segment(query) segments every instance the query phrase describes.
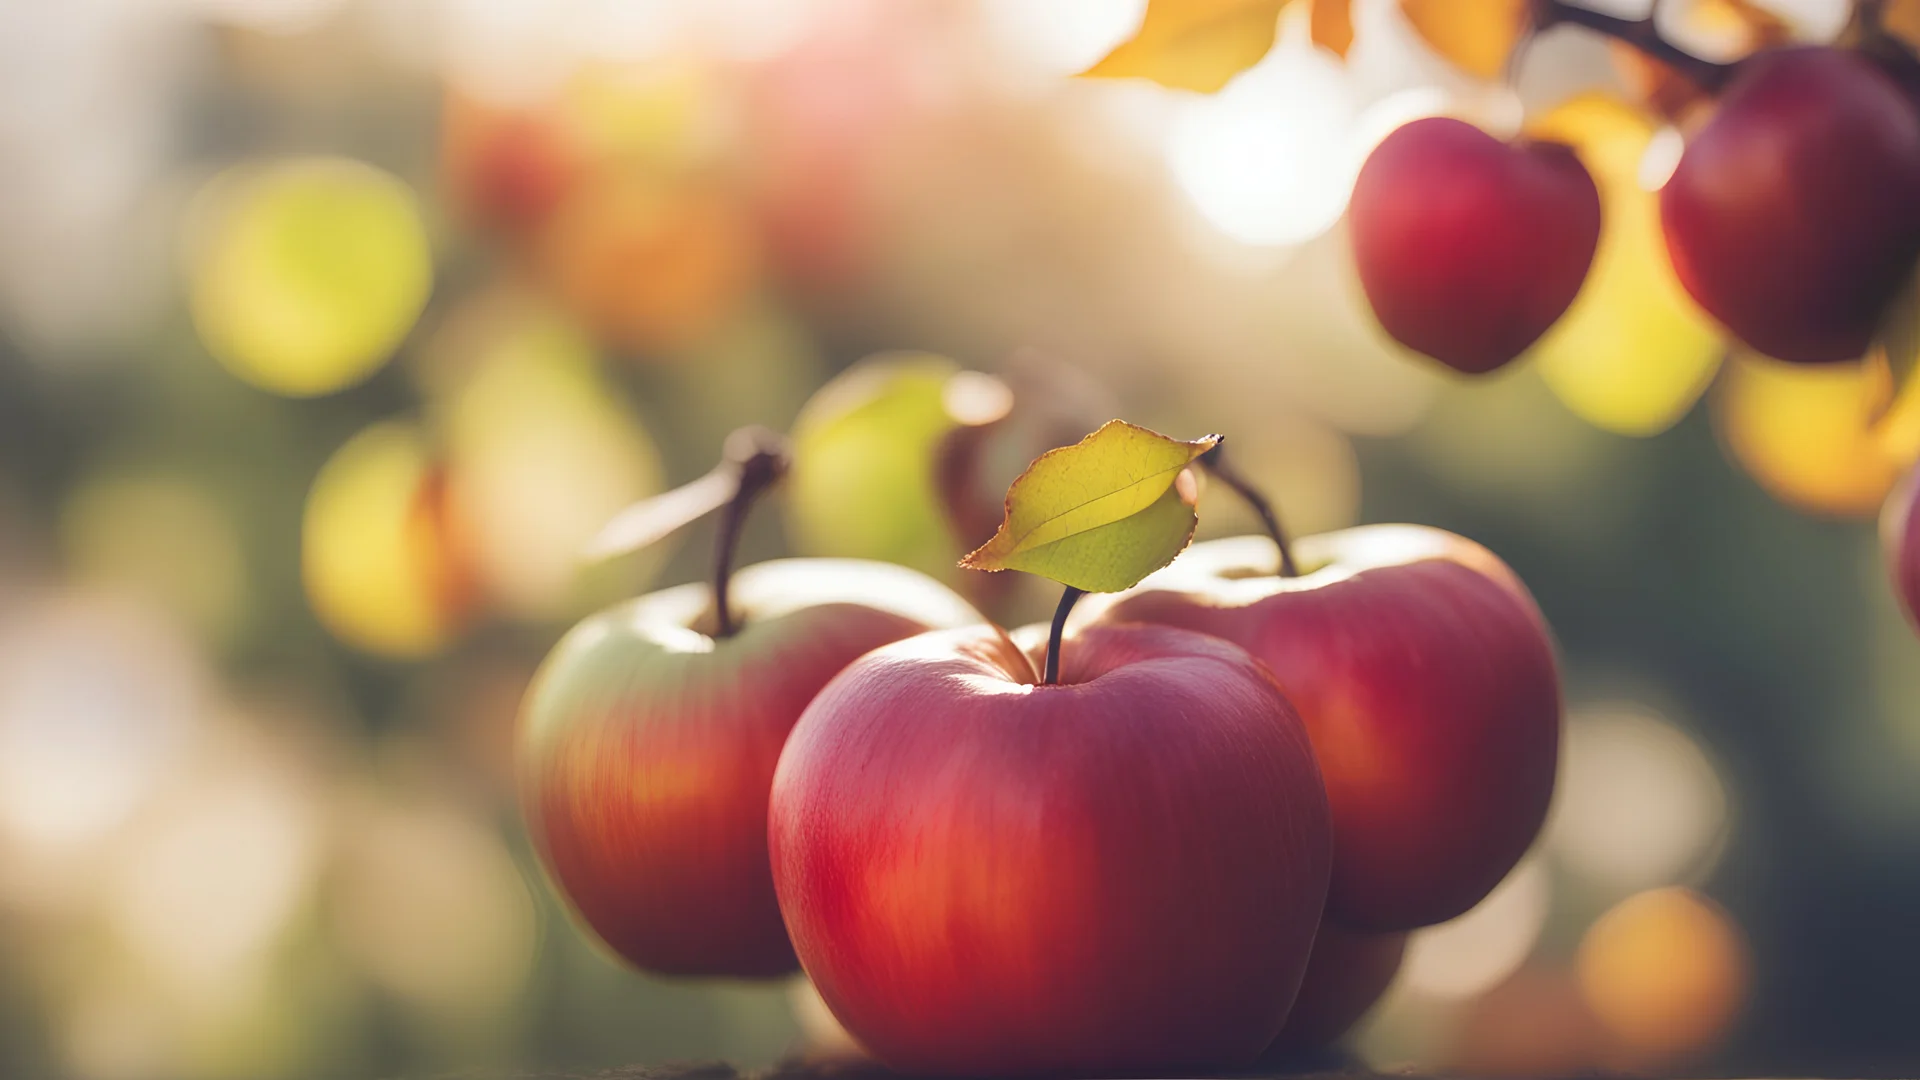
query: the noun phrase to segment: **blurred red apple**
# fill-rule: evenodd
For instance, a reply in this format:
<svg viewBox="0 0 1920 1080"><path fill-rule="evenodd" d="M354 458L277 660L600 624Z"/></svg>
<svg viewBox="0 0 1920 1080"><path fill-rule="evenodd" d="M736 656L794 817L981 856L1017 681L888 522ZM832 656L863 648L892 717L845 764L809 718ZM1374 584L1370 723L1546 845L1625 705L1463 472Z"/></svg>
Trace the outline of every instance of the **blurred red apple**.
<svg viewBox="0 0 1920 1080"><path fill-rule="evenodd" d="M664 177L630 170L602 172L575 185L547 218L534 241L537 272L564 304L602 337L624 349L658 359L689 348L716 330L744 301L760 277L759 238L736 195L714 177Z"/></svg>
<svg viewBox="0 0 1920 1080"><path fill-rule="evenodd" d="M1374 149L1358 174L1349 209L1354 255L1362 286L1384 329L1399 342L1465 373L1478 374L1494 370L1520 355L1564 313L1581 288L1597 246L1602 213L1595 183L1569 147L1549 142L1505 143L1461 120L1431 116L1397 128Z"/></svg>
<svg viewBox="0 0 1920 1080"><path fill-rule="evenodd" d="M1698 303L1753 349L1783 361L1818 362L1853 360L1865 353L1887 305L1920 257L1920 113L1874 62L1848 49L1796 46L1751 58L1725 93L1712 119L1693 136L1661 195L1662 220L1675 271Z"/></svg>
<svg viewBox="0 0 1920 1080"><path fill-rule="evenodd" d="M731 578L737 632L716 639L710 586L695 583L651 594L588 618L562 638L527 691L517 738L522 808L544 865L579 917L611 948L638 967L665 974L763 976L789 972L796 966L773 893L767 854L767 796L786 735L817 691L850 662L872 648L937 627L979 622L979 615L944 587L919 573L882 563L798 558L750 566Z"/></svg>
<svg viewBox="0 0 1920 1080"><path fill-rule="evenodd" d="M1164 626L1092 629L1065 642L1059 685L1036 685L1035 665L1000 632L985 628L922 635L870 653L823 689L796 727L775 777L769 828L775 885L798 955L834 1014L880 1060L901 1071L973 1076L1227 1068L1250 1064L1278 1033L1304 971L1324 898L1331 848L1325 797L1305 732L1268 672L1236 645Z"/></svg>
<svg viewBox="0 0 1920 1080"><path fill-rule="evenodd" d="M1199 543L1128 593L1090 599L1081 609L1088 623L1152 622L1206 631L1242 645L1268 665L1308 726L1334 813L1335 852L1327 918L1351 929L1392 932L1441 922L1467 911L1499 882L1531 844L1545 817L1556 770L1561 704L1555 658L1546 626L1527 590L1496 556L1463 537L1421 526L1387 524L1304 538L1294 547L1303 575L1278 577L1278 549L1262 536Z"/></svg>
<svg viewBox="0 0 1920 1080"><path fill-rule="evenodd" d="M537 227L556 207L583 170L582 148L553 109L517 110L489 105L455 92L446 96L441 117L441 169L451 202L462 216L475 225L517 235Z"/></svg>
<svg viewBox="0 0 1920 1080"><path fill-rule="evenodd" d="M926 74L940 59L925 54L944 37L929 21L931 7L863 1L839 5L800 42L749 71L744 89L742 122L753 154L753 208L771 266L785 287L811 299L847 287L870 269L887 194L885 167L926 111Z"/></svg>
<svg viewBox="0 0 1920 1080"><path fill-rule="evenodd" d="M1316 938L1300 990L1281 1033L1264 1058L1275 1059L1327 1047L1339 1041L1371 1009L1388 988L1401 966L1408 935L1404 932L1373 934L1350 931L1333 924L1323 924Z"/></svg>
<svg viewBox="0 0 1920 1080"><path fill-rule="evenodd" d="M1880 523L1882 548L1896 597L1916 630L1920 630L1920 466L1916 466L1894 490L1884 505Z"/></svg>

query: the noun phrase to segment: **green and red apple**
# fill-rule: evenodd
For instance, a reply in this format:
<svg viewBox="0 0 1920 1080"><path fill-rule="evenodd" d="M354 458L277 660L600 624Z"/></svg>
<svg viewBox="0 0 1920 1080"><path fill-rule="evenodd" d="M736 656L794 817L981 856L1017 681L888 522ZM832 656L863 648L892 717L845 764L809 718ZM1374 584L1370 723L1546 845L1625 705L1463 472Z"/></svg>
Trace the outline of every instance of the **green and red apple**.
<svg viewBox="0 0 1920 1080"><path fill-rule="evenodd" d="M586 619L563 637L536 676L524 703L517 746L523 811L543 864L578 917L613 950L639 968L672 975L773 976L797 966L775 899L767 852L768 794L786 735L817 692L853 660L879 646L928 630L980 622L971 607L933 579L898 566L856 560L792 559L753 565L731 576L733 634L721 636L711 588L704 582L675 587L619 605Z"/></svg>

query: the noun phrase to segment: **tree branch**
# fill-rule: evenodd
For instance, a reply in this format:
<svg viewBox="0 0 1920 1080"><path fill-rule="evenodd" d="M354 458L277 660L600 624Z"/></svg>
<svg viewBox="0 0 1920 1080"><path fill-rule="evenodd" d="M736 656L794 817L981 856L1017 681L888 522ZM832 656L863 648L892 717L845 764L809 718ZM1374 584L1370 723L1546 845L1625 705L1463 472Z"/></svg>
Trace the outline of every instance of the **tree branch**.
<svg viewBox="0 0 1920 1080"><path fill-rule="evenodd" d="M1591 10L1563 0L1534 0L1532 14L1535 31L1543 31L1557 25L1576 25L1622 42L1670 68L1708 93L1719 93L1738 70L1738 63L1720 63L1694 55L1667 40L1660 32L1652 15L1641 19L1627 19Z"/></svg>

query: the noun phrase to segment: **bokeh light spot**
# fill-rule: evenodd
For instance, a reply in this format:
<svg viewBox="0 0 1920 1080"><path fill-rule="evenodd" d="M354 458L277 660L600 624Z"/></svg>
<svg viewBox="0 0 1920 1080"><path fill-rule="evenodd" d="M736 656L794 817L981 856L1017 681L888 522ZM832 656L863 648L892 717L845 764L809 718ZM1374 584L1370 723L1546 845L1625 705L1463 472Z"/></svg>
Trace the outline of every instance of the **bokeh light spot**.
<svg viewBox="0 0 1920 1080"><path fill-rule="evenodd" d="M1653 124L1640 113L1611 98L1590 93L1558 107L1533 128L1533 134L1573 145L1601 190L1604 230L1589 275L1572 305L1530 352L1545 382L1569 409L1597 427L1621 434L1646 436L1667 429L1687 412L1705 390L1719 366L1724 347L1721 332L1684 291L1671 267L1660 222L1657 195L1642 183L1643 165L1656 136Z"/></svg>
<svg viewBox="0 0 1920 1080"><path fill-rule="evenodd" d="M1410 938L1400 978L1409 990L1431 997L1451 999L1468 998L1484 992L1512 974L1529 955L1545 924L1550 905L1551 883L1545 865L1535 858L1519 864L1487 898L1464 915L1437 926L1415 932Z"/></svg>
<svg viewBox="0 0 1920 1080"><path fill-rule="evenodd" d="M1644 707L1628 703L1578 709L1567 724L1555 804L1545 832L1547 847L1570 868L1599 883L1626 891L1676 882L1699 871L1724 838L1728 810L1726 793L1711 761L1691 738Z"/></svg>
<svg viewBox="0 0 1920 1080"><path fill-rule="evenodd" d="M1168 150L1173 175L1207 222L1235 240L1256 245L1300 244L1329 229L1342 214L1359 164L1349 135L1358 112L1348 75L1337 59L1299 42L1283 42L1266 59L1234 80L1222 92L1187 103L1172 132Z"/></svg>
<svg viewBox="0 0 1920 1080"><path fill-rule="evenodd" d="M386 361L417 320L432 285L432 259L414 194L397 178L363 163L341 158L309 158L236 168L215 179L201 194L204 228L194 269L191 300L195 324L207 349L236 376L267 391L299 397L327 394L363 381Z"/></svg>
<svg viewBox="0 0 1920 1080"><path fill-rule="evenodd" d="M1618 904L1590 927L1579 948L1577 970L1583 992L1598 1018L1652 1066L1670 1063L1712 1048L1724 1037L1746 999L1752 968L1743 934L1722 908L1692 890L1675 887L1640 893Z"/></svg>

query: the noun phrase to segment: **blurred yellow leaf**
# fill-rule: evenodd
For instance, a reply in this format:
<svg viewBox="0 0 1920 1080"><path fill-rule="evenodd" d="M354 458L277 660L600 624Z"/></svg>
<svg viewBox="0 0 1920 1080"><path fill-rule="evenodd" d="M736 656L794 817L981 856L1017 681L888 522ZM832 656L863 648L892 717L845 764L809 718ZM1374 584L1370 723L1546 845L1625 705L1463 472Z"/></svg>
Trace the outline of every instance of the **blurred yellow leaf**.
<svg viewBox="0 0 1920 1080"><path fill-rule="evenodd" d="M1711 382L1725 348L1721 333L1684 290L1671 268L1659 219L1657 196L1640 183L1640 166L1656 133L1654 122L1640 112L1606 95L1589 94L1567 101L1530 128L1531 135L1572 145L1600 188L1603 204L1603 232L1590 273L1571 308L1531 351L1544 381L1569 409L1593 425L1620 434L1644 436L1664 431L1684 415Z"/></svg>
<svg viewBox="0 0 1920 1080"><path fill-rule="evenodd" d="M1889 0L1882 6L1880 14L1882 29L1898 38L1911 48L1920 49L1920 0Z"/></svg>
<svg viewBox="0 0 1920 1080"><path fill-rule="evenodd" d="M1820 365L1789 364L1749 354L1739 354L1731 361L1715 401L1716 415L1725 443L1736 460L1771 494L1796 508L1835 516L1865 518L1873 515L1903 470L1898 455L1889 451L1882 433L1896 428L1908 431L1920 418L1920 398L1909 392L1892 408L1893 386L1885 365L1875 362Z"/></svg>
<svg viewBox="0 0 1920 1080"><path fill-rule="evenodd" d="M1073 446L1051 450L1034 461L1008 490L1005 522L988 542L961 560L964 567L980 570L1022 569L1089 592L1120 592L1171 561L1190 541L1197 519L1193 510L1194 490L1177 482L1188 465L1219 442L1218 435L1184 442L1114 419Z"/></svg>
<svg viewBox="0 0 1920 1080"><path fill-rule="evenodd" d="M1743 53L1784 44L1793 38L1792 26L1776 13L1750 0L1695 0L1684 9L1682 16L1688 26L1700 33L1724 35L1734 50Z"/></svg>
<svg viewBox="0 0 1920 1080"><path fill-rule="evenodd" d="M1510 54L1528 27L1528 0L1401 0L1401 10L1411 25L1435 52L1470 74L1487 79L1499 78Z"/></svg>
<svg viewBox="0 0 1920 1080"><path fill-rule="evenodd" d="M1312 0L1310 15L1310 33L1314 43L1335 53L1344 58L1352 44L1354 33L1351 9L1351 0Z"/></svg>
<svg viewBox="0 0 1920 1080"><path fill-rule="evenodd" d="M307 158L233 169L214 180L201 195L205 231L193 272L191 304L195 326L208 351L238 377L265 390L291 397L332 393L366 379L387 360L418 319L432 285L432 261L425 229L412 191L396 177L363 163L342 158Z"/></svg>
<svg viewBox="0 0 1920 1080"><path fill-rule="evenodd" d="M1136 34L1082 74L1086 77L1116 78L1145 77L1168 87L1211 93L1222 89L1233 77L1263 59L1275 41L1279 13L1289 0L1149 0L1144 20Z"/></svg>

